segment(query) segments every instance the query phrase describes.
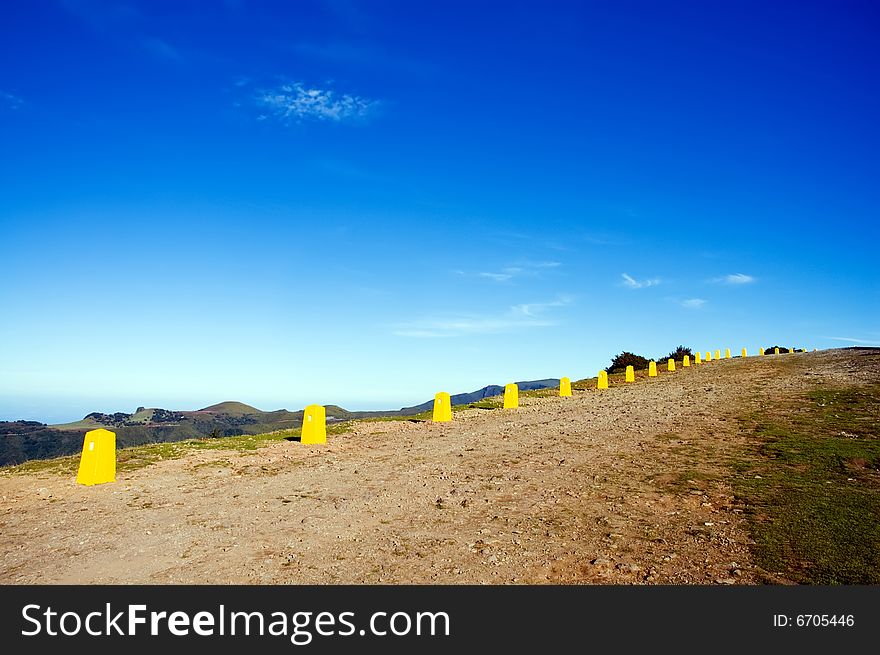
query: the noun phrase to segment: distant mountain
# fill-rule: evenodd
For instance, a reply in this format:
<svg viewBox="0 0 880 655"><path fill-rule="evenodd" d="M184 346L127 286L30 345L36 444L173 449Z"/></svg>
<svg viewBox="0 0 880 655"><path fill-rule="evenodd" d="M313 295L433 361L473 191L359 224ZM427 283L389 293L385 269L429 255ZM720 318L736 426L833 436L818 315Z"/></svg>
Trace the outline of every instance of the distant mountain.
<svg viewBox="0 0 880 655"><path fill-rule="evenodd" d="M226 401L198 410L200 412L223 413L232 415L255 414L262 411L243 403L235 401Z"/></svg>
<svg viewBox="0 0 880 655"><path fill-rule="evenodd" d="M0 466L20 463L33 459L44 459L80 453L86 431L100 428L110 429L117 434L117 447L128 447L149 443L181 441L186 439L257 434L301 427L303 410L293 412L283 409L266 412L237 401L225 401L194 411L173 411L160 408L139 407L131 414L120 412L109 414L92 412L79 421L65 424L49 425L33 421L0 422ZM335 405L325 405L328 422L341 421L360 418L415 415L431 409L433 405L433 399L415 406L383 411L350 411ZM504 388L497 385L489 385L476 391L451 396L452 405L464 405L503 393ZM545 380L518 382L520 391L558 386L558 378Z"/></svg>
<svg viewBox="0 0 880 655"><path fill-rule="evenodd" d="M489 397L497 396L504 393L504 387L497 385L489 385L473 392L452 395L450 398L452 406L474 403ZM546 379L535 381L526 381L516 382L517 386L520 391L541 389L546 388L555 387L559 385L559 379ZM401 409L399 414L404 415L417 414L429 410L433 408L433 399L416 406Z"/></svg>

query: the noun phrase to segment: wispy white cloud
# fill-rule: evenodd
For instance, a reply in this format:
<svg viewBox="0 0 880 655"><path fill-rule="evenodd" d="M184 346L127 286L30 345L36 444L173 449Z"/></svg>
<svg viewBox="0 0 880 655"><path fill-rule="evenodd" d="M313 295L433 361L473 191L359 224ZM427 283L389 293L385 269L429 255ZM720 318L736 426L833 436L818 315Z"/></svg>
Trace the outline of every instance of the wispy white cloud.
<svg viewBox="0 0 880 655"><path fill-rule="evenodd" d="M756 281L755 277L742 273L738 273L734 274L730 274L712 279L712 282L725 284L736 285L750 284Z"/></svg>
<svg viewBox="0 0 880 655"><path fill-rule="evenodd" d="M146 50L156 58L169 61L177 61L181 59L179 51L167 42L159 38L151 37L143 40L143 45Z"/></svg>
<svg viewBox="0 0 880 655"><path fill-rule="evenodd" d="M535 303L525 303L512 306L506 311L497 315L465 314L427 317L399 323L393 326L393 335L414 338L429 338L452 337L510 332L524 329L557 325L559 320L547 315L548 310L570 304L572 300L569 296L559 296L554 301Z"/></svg>
<svg viewBox="0 0 880 655"><path fill-rule="evenodd" d="M691 298L682 300L678 303L683 307L689 309L700 309L708 302L704 299L698 298Z"/></svg>
<svg viewBox="0 0 880 655"><path fill-rule="evenodd" d="M514 265L504 267L497 271L484 271L476 273L476 276L488 279L497 282L506 282L514 278L527 276L531 277L540 275L543 270L555 268L562 266L561 262L555 261L525 261Z"/></svg>
<svg viewBox="0 0 880 655"><path fill-rule="evenodd" d="M660 279L656 278L640 280L634 278L626 273L622 273L621 275L623 279L623 285L631 289L637 289L655 286L660 284Z"/></svg>
<svg viewBox="0 0 880 655"><path fill-rule="evenodd" d="M23 99L11 93L0 91L0 105L1 105L9 109L15 110L21 108L24 104Z"/></svg>
<svg viewBox="0 0 880 655"><path fill-rule="evenodd" d="M299 82L290 82L281 85L274 89L260 92L256 98L257 104L269 113L284 122L310 120L338 122L363 120L374 114L380 106L380 101L349 94L339 94L333 90L307 86ZM265 119L267 115L263 114L257 118Z"/></svg>
<svg viewBox="0 0 880 655"><path fill-rule="evenodd" d="M477 276L487 278L497 282L504 282L508 281L518 274L523 269L516 267L507 267L498 272L481 272L477 273Z"/></svg>
<svg viewBox="0 0 880 655"><path fill-rule="evenodd" d="M871 340L858 338L848 337L844 337L830 336L824 338L840 341L852 343L859 345L880 346L880 340Z"/></svg>
<svg viewBox="0 0 880 655"><path fill-rule="evenodd" d="M561 307L572 303L572 297L563 295L552 301L540 303L525 303L512 306L510 311L514 314L519 314L525 316L534 317L544 313L550 308Z"/></svg>

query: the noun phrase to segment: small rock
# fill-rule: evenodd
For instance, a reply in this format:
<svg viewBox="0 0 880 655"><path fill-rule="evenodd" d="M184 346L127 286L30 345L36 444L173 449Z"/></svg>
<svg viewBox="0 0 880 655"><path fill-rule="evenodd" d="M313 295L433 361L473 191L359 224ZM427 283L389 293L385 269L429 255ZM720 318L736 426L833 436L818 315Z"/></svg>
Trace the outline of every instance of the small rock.
<svg viewBox="0 0 880 655"><path fill-rule="evenodd" d="M596 565L609 565L612 563L610 559L600 557L595 559L591 561L591 564Z"/></svg>

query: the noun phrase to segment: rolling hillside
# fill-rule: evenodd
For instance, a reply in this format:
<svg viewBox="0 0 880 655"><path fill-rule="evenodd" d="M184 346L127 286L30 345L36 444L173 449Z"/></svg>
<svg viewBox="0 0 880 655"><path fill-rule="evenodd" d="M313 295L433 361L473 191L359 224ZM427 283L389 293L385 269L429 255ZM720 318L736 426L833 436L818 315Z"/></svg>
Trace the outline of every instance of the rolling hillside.
<svg viewBox="0 0 880 655"><path fill-rule="evenodd" d="M275 431L295 429L301 426L303 410L289 411L285 409L263 411L239 401L225 401L194 411L173 411L160 408L139 407L133 414L122 413L106 414L98 412L90 413L80 421L64 424L48 425L31 421L0 422L0 466L20 463L34 459L44 459L80 453L85 432L98 428L110 429L117 434L117 447L123 448L152 443L174 442L196 438L211 438L261 434ZM359 418L405 416L416 415L432 407L433 399L416 406L384 411L350 411L336 405L326 405L327 420L331 423ZM503 388L496 385L489 385L473 392L452 396L454 404L467 404L503 392ZM558 385L558 379L519 382L522 390L543 388Z"/></svg>

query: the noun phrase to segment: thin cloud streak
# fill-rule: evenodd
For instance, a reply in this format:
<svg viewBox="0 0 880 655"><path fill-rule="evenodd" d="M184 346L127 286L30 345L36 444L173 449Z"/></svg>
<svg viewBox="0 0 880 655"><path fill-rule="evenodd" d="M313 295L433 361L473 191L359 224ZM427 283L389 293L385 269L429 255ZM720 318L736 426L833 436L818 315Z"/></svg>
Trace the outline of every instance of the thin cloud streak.
<svg viewBox="0 0 880 655"><path fill-rule="evenodd" d="M526 261L514 266L508 266L503 268L498 271L485 271L476 273L476 276L492 280L492 281L502 283L518 277L534 277L539 276L542 270L557 268L562 266L561 262L553 261L537 261L539 262Z"/></svg>
<svg viewBox="0 0 880 655"><path fill-rule="evenodd" d="M549 309L565 306L573 302L570 296L561 296L552 301L540 303L525 303L512 306L502 314L495 316L468 314L444 317L429 317L401 323L395 325L392 333L397 336L413 338L435 338L502 333L525 329L558 325L558 320L544 315Z"/></svg>
<svg viewBox="0 0 880 655"><path fill-rule="evenodd" d="M757 280L752 276L741 273L736 273L714 278L711 282L732 285L740 285L753 283Z"/></svg>
<svg viewBox="0 0 880 655"><path fill-rule="evenodd" d="M9 109L14 110L21 108L24 104L23 99L11 93L0 91L0 102Z"/></svg>
<svg viewBox="0 0 880 655"><path fill-rule="evenodd" d="M705 299L697 298L693 298L680 301L681 306L687 309L699 309L703 307L707 302Z"/></svg>
<svg viewBox="0 0 880 655"><path fill-rule="evenodd" d="M661 281L657 278L641 280L636 279L626 273L622 273L621 276L623 279L623 285L631 289L640 289L659 285Z"/></svg>
<svg viewBox="0 0 880 655"><path fill-rule="evenodd" d="M833 340L847 342L862 345L876 346L880 346L880 340L871 340L849 337L842 337L830 336L825 338Z"/></svg>

